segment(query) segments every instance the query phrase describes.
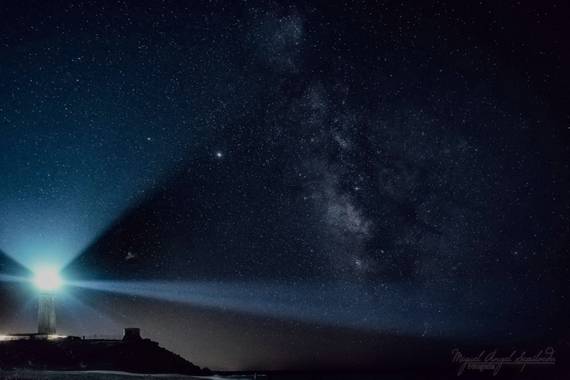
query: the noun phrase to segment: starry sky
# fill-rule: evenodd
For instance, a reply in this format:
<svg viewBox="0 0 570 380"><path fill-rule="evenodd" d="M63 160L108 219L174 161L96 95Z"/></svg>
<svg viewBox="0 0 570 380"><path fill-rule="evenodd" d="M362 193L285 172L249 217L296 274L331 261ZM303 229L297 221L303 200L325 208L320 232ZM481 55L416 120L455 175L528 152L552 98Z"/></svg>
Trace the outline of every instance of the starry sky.
<svg viewBox="0 0 570 380"><path fill-rule="evenodd" d="M421 2L115 1L2 1L0 9L0 277L1 331L34 330L34 291L13 276L28 276L36 265L58 266L69 281L58 305L59 331L73 335L120 334L122 326L140 326L144 334L201 366L218 369L375 368L379 355L405 356L413 349L396 343L453 340L458 342L567 339L570 184L569 50L566 45L568 5L563 2Z"/></svg>

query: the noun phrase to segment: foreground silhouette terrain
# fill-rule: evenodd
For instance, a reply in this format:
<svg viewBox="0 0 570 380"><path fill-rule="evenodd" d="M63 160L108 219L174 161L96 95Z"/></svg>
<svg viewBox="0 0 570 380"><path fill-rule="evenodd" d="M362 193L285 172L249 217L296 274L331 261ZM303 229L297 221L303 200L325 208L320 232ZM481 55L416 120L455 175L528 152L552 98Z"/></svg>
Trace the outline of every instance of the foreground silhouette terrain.
<svg viewBox="0 0 570 380"><path fill-rule="evenodd" d="M56 340L36 339L14 340L0 343L0 368L4 370L23 369L59 371L84 371L95 370L122 371L138 373L173 373L189 375L203 375L208 374L209 370L204 370L181 357L159 346L157 342L144 338L133 339L111 340L83 339L76 337L69 337Z"/></svg>

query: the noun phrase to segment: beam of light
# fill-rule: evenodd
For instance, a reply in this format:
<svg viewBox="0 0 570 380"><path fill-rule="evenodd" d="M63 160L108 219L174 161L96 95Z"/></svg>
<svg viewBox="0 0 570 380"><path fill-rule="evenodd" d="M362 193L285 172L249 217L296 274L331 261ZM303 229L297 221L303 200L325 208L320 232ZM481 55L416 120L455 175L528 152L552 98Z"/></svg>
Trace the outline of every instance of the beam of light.
<svg viewBox="0 0 570 380"><path fill-rule="evenodd" d="M93 179L88 174L68 181L74 185L62 181L48 191L41 187L27 186L28 191L21 196L21 188L5 187L0 193L6 201L0 200L0 250L13 260L31 271L38 262L52 265L62 270L80 255L112 225L154 193L159 184L168 179L177 168L178 160L174 161L165 158L164 162L158 162L153 170L145 169L141 175L117 175L116 178L129 178L121 183L109 182L107 175ZM91 157L90 170L81 170L77 172L99 173L100 160ZM122 173L126 173L133 169L123 168L115 168ZM140 158L133 158L130 164L138 162Z"/></svg>
<svg viewBox="0 0 570 380"><path fill-rule="evenodd" d="M322 307L325 295L320 295L315 292L304 292L304 297L310 297L309 301L301 299L300 294L295 293L283 286L262 286L256 285L207 283L163 282L80 281L70 283L71 286L119 294L130 295L152 299L193 305L223 310L230 310L243 313L314 322L322 322L334 325L342 324L350 319L354 324L360 325L363 320L355 315L359 312L354 309L343 308L345 315L323 313Z"/></svg>
<svg viewBox="0 0 570 380"><path fill-rule="evenodd" d="M412 289L396 288L383 290L374 295L365 293L362 289L348 285L341 286L316 284L290 285L262 283L224 282L166 282L76 281L69 285L88 289L210 308L247 314L335 327L343 327L366 331L427 336L439 336L456 333L467 328L457 314L446 304L433 301L428 309L420 303L418 296L413 296ZM445 314L434 313L433 309L442 309L447 307Z"/></svg>
<svg viewBox="0 0 570 380"><path fill-rule="evenodd" d="M41 208L36 206L38 200L33 197L33 191L25 202L20 198L15 198L8 202L0 202L0 256L4 255L23 267L32 271L39 265L51 265L61 271L81 255L106 232L143 203L162 189L158 184L167 182L174 172L178 171L180 162L167 159L156 167L156 169L142 176L130 175L130 183L109 183L107 177L101 178L100 189L84 183L78 184L74 192L67 191L67 187L53 194L53 199ZM113 191L104 190L112 185ZM101 193L105 195L104 199L101 198Z"/></svg>
<svg viewBox="0 0 570 380"><path fill-rule="evenodd" d="M69 285L94 290L220 310L326 326L346 328L399 335L443 338L460 337L481 340L520 333L528 333L526 327L513 319L518 307L498 302L493 305L493 312L489 312L489 305L476 307L478 300L483 298L498 285L492 285L490 289L482 288L468 296L454 293L444 285L420 289L412 284L393 284L363 288L353 284L336 284L294 283L288 284L253 282L194 282L138 281L76 281ZM538 336L543 332L535 331Z"/></svg>
<svg viewBox="0 0 570 380"><path fill-rule="evenodd" d="M108 218L101 212L87 212L72 208L58 207L35 208L31 210L29 206L15 203L11 205L5 205L2 209L2 215L0 219L0 228L3 232L0 236L0 248L13 260L30 270L38 264L48 264L61 269L71 262L77 254L88 242L100 227L94 222L105 223ZM33 200L29 202L34 205ZM73 203L69 198L68 202Z"/></svg>
<svg viewBox="0 0 570 380"><path fill-rule="evenodd" d="M0 274L0 282L24 282L28 280L24 277L6 274Z"/></svg>
<svg viewBox="0 0 570 380"><path fill-rule="evenodd" d="M111 225L122 217L125 210L135 206L141 198L134 200L122 201L118 199L108 201L115 206L102 207L98 210L71 209L62 206L65 212L50 210L34 210L33 213L23 206L21 210L15 210L8 208L0 218L0 246L3 254L23 267L33 272L37 271L37 267L50 266L61 271L74 260Z"/></svg>

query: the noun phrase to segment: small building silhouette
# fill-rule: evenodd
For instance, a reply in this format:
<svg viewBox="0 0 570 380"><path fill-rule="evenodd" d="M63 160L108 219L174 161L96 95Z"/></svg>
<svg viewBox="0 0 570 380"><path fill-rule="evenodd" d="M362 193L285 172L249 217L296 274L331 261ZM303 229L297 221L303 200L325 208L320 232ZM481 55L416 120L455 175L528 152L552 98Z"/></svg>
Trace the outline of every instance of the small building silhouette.
<svg viewBox="0 0 570 380"><path fill-rule="evenodd" d="M123 342L124 341L138 341L142 339L140 332L140 328L128 327L130 328L124 328Z"/></svg>

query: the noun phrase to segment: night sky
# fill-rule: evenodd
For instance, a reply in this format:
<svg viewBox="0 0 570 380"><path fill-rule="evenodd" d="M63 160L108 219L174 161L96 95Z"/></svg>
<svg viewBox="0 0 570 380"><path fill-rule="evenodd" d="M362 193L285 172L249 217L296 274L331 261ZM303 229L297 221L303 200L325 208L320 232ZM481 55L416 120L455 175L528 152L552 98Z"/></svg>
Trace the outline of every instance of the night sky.
<svg viewBox="0 0 570 380"><path fill-rule="evenodd" d="M568 298L570 211L570 50L568 46L570 8L565 2L414 2L102 1L2 1L0 11L0 280L0 333L35 330L35 291L25 280L38 265L57 265L69 282L58 297L58 330L72 335L119 335L126 326L141 326L143 334L201 366L218 369L373 368L395 341L505 342L538 338L553 342L568 338Z"/></svg>

